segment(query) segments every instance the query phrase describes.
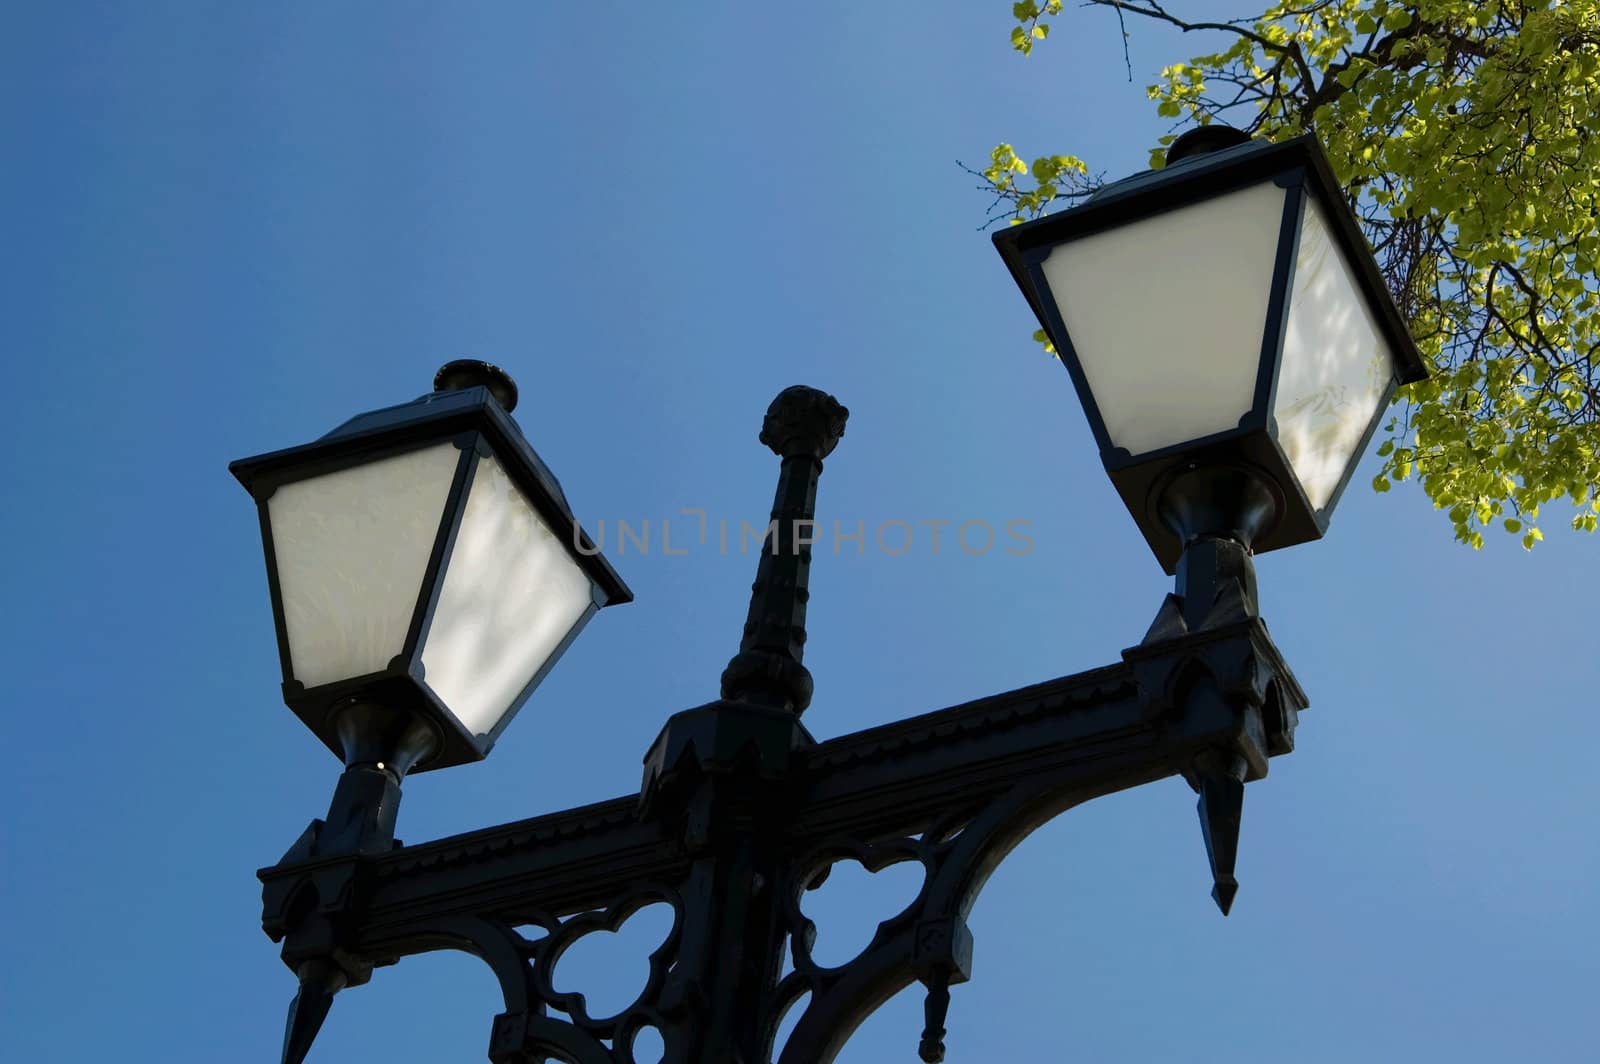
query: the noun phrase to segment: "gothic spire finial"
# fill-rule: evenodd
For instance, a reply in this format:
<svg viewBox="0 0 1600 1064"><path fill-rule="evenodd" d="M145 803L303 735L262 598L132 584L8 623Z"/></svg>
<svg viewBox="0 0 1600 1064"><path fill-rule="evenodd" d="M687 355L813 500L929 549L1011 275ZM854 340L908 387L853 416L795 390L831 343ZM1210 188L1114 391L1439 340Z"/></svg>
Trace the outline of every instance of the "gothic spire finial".
<svg viewBox="0 0 1600 1064"><path fill-rule="evenodd" d="M793 386L779 393L766 413L759 439L783 459L771 515L771 523L763 545L739 653L728 664L721 677L722 698L784 708L798 715L809 705L813 688L811 675L802 663L811 548L815 538L815 496L823 458L830 454L843 434L848 411L829 394L804 386Z"/></svg>

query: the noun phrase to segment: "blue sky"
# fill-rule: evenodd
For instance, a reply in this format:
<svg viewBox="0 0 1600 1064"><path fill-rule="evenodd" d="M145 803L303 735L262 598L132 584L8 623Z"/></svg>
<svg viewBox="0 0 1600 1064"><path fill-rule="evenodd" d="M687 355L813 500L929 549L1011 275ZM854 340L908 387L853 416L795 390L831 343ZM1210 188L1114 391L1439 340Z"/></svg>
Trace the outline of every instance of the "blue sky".
<svg viewBox="0 0 1600 1064"><path fill-rule="evenodd" d="M1140 168L1161 127L1142 95L1146 74L1195 46L1136 27L1128 84L1113 20L1072 14L1027 62L1006 46L1006 3L576 6L500 3L174 4L15 6L1 47L0 296L12 398L5 420L5 711L0 1058L59 1062L275 1060L293 980L260 930L255 868L272 862L325 806L339 767L282 706L254 508L224 468L230 459L311 439L356 412L419 395L440 362L470 354L505 365L522 387L518 418L585 520L761 519L777 465L754 438L769 398L791 382L829 389L853 414L822 482L823 521L1029 520L1031 553L819 551L806 648L818 691L805 723L821 738L1113 661L1142 636L1168 586L1104 477L1066 374L1027 341L1034 324L979 226L986 202L955 162L980 163L996 141L1081 155L1113 176ZM1506 536L1470 553L1414 488L1378 495L1350 491L1327 538L1259 561L1263 614L1312 700L1293 753L1248 792L1234 916L1214 911L1190 791L1172 780L1081 808L1038 831L994 877L974 911L975 978L953 994L949 1059L1119 1061L1578 1060L1586 1055L1598 929L1592 589L1600 575L1594 540L1557 530L1531 555ZM710 698L739 633L755 558L701 548L674 558L611 550L639 601L598 617L483 764L408 780L399 835L415 841L629 792L661 720ZM481 1061L498 999L489 971L469 956L411 958L340 998L310 1060ZM914 1060L921 998L908 992L879 1010L840 1060ZM867 890L818 899L822 944L841 950L896 904ZM573 976L573 990L630 981L599 961Z"/></svg>

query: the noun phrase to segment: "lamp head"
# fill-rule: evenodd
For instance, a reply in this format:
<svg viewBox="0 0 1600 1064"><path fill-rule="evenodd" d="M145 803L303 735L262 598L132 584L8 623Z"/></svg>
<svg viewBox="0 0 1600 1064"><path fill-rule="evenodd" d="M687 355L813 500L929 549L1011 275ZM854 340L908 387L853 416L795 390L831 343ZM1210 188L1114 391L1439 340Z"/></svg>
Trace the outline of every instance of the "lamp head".
<svg viewBox="0 0 1600 1064"><path fill-rule="evenodd" d="M579 526L558 482L508 413L517 403L517 387L505 372L486 363L462 359L444 365L435 378L435 390L407 403L356 416L315 442L234 462L229 468L257 501L278 639L285 702L320 739L348 762L432 769L482 758L569 644L600 608L631 600L631 592Z"/></svg>
<svg viewBox="0 0 1600 1064"><path fill-rule="evenodd" d="M1073 380L1113 483L1164 569L1173 573L1188 537L1222 529L1261 552L1319 538L1397 386L1425 378L1427 371L1348 202L1313 136L1271 144L1214 124L1184 134L1170 148L1167 167L1114 182L1077 206L994 234L994 242Z"/></svg>

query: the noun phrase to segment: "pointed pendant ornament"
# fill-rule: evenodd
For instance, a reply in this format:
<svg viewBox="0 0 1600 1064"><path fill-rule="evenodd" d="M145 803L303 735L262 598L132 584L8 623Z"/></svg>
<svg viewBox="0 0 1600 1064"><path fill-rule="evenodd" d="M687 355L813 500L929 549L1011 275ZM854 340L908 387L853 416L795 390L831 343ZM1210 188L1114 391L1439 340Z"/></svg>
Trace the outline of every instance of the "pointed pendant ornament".
<svg viewBox="0 0 1600 1064"><path fill-rule="evenodd" d="M330 1009L334 995L346 985L346 978L339 966L329 961L316 960L303 963L299 968L300 990L289 1007L281 1064L302 1064L306 1057Z"/></svg>
<svg viewBox="0 0 1600 1064"><path fill-rule="evenodd" d="M942 971L935 975L929 985L924 1004L925 1024L919 1043L919 1058L926 1064L941 1064L945 1058L945 1045L943 1040L946 1033L945 1023L950 1002L949 973Z"/></svg>
<svg viewBox="0 0 1600 1064"><path fill-rule="evenodd" d="M1199 795L1197 808L1214 885L1211 895L1224 916L1228 915L1238 889L1235 872L1244 790L1242 760L1223 771L1201 769L1197 774Z"/></svg>

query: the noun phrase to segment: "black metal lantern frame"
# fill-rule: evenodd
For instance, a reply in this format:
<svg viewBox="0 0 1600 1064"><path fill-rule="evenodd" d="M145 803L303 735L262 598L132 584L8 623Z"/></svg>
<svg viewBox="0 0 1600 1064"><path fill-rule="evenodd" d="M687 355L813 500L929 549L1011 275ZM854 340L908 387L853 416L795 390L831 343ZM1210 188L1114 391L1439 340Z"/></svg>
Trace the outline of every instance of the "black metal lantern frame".
<svg viewBox="0 0 1600 1064"><path fill-rule="evenodd" d="M287 706L339 757L345 754L336 726L336 709L355 698L419 715L435 730L435 752L413 770L426 771L483 759L531 693L598 609L632 600L630 590L577 523L557 481L486 385L427 394L416 401L360 415L313 443L235 461L228 468L257 501ZM381 671L309 687L295 676L268 504L275 491L288 484L401 455L448 441L460 451L401 651ZM463 724L430 686L423 671L422 653L480 457L492 455L553 531L568 536L565 547L592 582L594 603L487 734L476 734Z"/></svg>
<svg viewBox="0 0 1600 1064"><path fill-rule="evenodd" d="M1329 517L1357 465L1354 457L1324 505L1313 506L1290 467L1273 414L1300 237L1308 198L1315 198L1394 359L1395 370L1355 452L1364 453L1397 386L1423 379L1428 371L1382 277L1353 212L1314 136L1308 135L1279 143L1251 142L1186 158L1165 168L1112 184L1079 206L995 233L993 241L1072 377L1110 477L1167 573L1175 571L1183 546L1157 511L1162 488L1178 471L1199 466L1241 466L1261 471L1276 495L1277 518L1252 545L1257 553L1322 537ZM1252 403L1235 428L1138 454L1114 446L1043 269L1044 260L1061 245L1268 181L1286 190Z"/></svg>

